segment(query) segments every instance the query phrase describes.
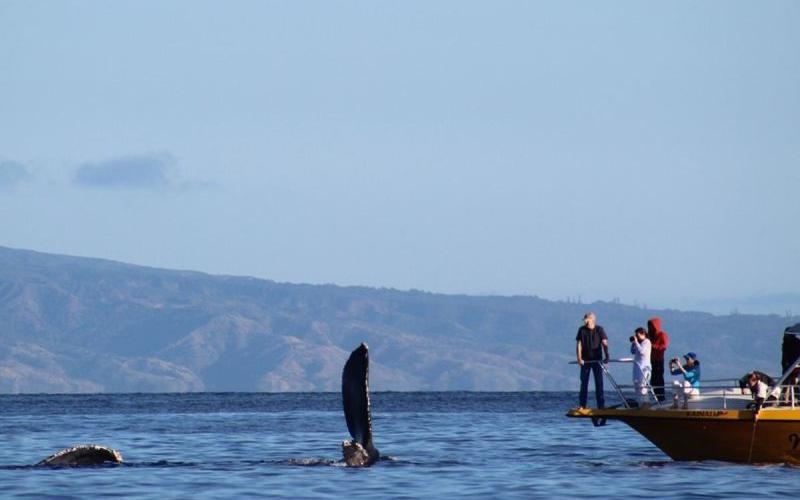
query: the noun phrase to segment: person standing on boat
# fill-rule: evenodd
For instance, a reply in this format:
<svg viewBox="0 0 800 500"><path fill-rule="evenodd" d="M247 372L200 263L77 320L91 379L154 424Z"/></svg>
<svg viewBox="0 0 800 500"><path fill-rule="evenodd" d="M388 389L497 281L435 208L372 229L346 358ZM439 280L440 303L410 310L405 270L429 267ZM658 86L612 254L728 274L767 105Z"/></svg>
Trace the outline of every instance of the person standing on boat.
<svg viewBox="0 0 800 500"><path fill-rule="evenodd" d="M658 316L648 319L647 328L647 336L651 343L651 359L652 373L651 384L657 399L661 402L665 401L664 378L664 356L669 344L669 337L667 333L661 329L661 320Z"/></svg>
<svg viewBox="0 0 800 500"><path fill-rule="evenodd" d="M639 327L635 331L634 335L630 337L631 345L630 352L634 355L633 370L633 383L636 389L637 401L641 408L648 400L648 389L651 377L651 343L647 337L647 331L643 328Z"/></svg>
<svg viewBox="0 0 800 500"><path fill-rule="evenodd" d="M602 326L596 324L596 318L593 312L589 312L584 315L584 325L579 328L576 337L576 352L577 362L580 367L580 384L579 404L580 408L586 408L588 396L588 384L590 373L593 375L595 384L595 394L598 408L604 408L604 393L602 367L600 363L607 363L609 359L609 352L607 336Z"/></svg>

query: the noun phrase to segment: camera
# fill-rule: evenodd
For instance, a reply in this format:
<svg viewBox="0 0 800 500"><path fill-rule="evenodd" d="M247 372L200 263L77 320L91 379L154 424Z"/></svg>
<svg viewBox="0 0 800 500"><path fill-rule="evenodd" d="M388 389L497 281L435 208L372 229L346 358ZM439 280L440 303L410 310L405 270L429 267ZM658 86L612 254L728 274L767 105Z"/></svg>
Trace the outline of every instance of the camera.
<svg viewBox="0 0 800 500"><path fill-rule="evenodd" d="M630 342L634 342L635 340L635 336L630 336L629 339Z"/></svg>

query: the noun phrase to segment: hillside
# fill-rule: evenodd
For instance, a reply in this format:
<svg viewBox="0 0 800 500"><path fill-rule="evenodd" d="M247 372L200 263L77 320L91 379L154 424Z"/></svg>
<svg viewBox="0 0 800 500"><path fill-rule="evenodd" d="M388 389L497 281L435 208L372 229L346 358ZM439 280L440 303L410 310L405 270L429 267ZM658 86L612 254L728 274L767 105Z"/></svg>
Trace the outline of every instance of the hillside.
<svg viewBox="0 0 800 500"><path fill-rule="evenodd" d="M648 310L614 303L579 304L549 301L533 297L470 297L367 288L286 284L245 277L214 276L195 272L162 270L95 259L68 257L0 247L0 392L338 391L341 366L350 350L365 340L371 347L371 389L376 390L536 390L575 389L577 368L566 363L573 358L575 331L585 310L593 309L610 336L613 356L627 355L629 333L653 314L661 317L672 338L671 354L694 350L702 357L705 378L737 375L755 367L773 373L779 368L781 331L799 318L741 315L725 316L669 310ZM629 366L623 366L620 377L627 381Z"/></svg>

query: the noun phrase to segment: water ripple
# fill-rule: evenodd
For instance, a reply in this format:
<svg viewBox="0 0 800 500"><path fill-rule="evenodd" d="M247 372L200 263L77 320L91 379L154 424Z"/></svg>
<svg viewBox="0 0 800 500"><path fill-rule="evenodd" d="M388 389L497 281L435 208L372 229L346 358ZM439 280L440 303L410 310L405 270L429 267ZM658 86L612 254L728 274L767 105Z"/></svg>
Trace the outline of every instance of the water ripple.
<svg viewBox="0 0 800 500"><path fill-rule="evenodd" d="M0 484L4 484L3 498L79 498L108 495L143 498L236 498L262 496L301 498L352 497L418 498L423 496L525 498L559 495L584 498L680 496L723 498L794 494L796 468L784 465L755 467L713 462L674 462L627 426L615 422L601 429L563 416L574 403L575 394L529 393L377 393L373 397L375 442L386 459L367 469L346 468L341 460L341 440L347 438L339 394L236 394L33 395L0 396L0 432L4 443L0 455ZM86 468L45 468L29 466L61 448L88 442L104 444L123 452L123 465Z"/></svg>

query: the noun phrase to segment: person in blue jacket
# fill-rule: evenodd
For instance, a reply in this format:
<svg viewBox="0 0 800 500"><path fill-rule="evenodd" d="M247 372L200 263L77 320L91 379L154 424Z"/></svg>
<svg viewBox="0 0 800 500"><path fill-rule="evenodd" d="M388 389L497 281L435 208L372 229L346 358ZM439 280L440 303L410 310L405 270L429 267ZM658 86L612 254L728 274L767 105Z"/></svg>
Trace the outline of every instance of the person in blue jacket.
<svg viewBox="0 0 800 500"><path fill-rule="evenodd" d="M670 373L673 375L682 375L684 380L674 382L676 387L675 402L677 403L678 392L682 392L684 397L684 407L686 407L688 398L699 393L701 373L700 362L694 352L688 352L683 356L686 361L685 365L680 364L678 358L675 358L670 361Z"/></svg>

